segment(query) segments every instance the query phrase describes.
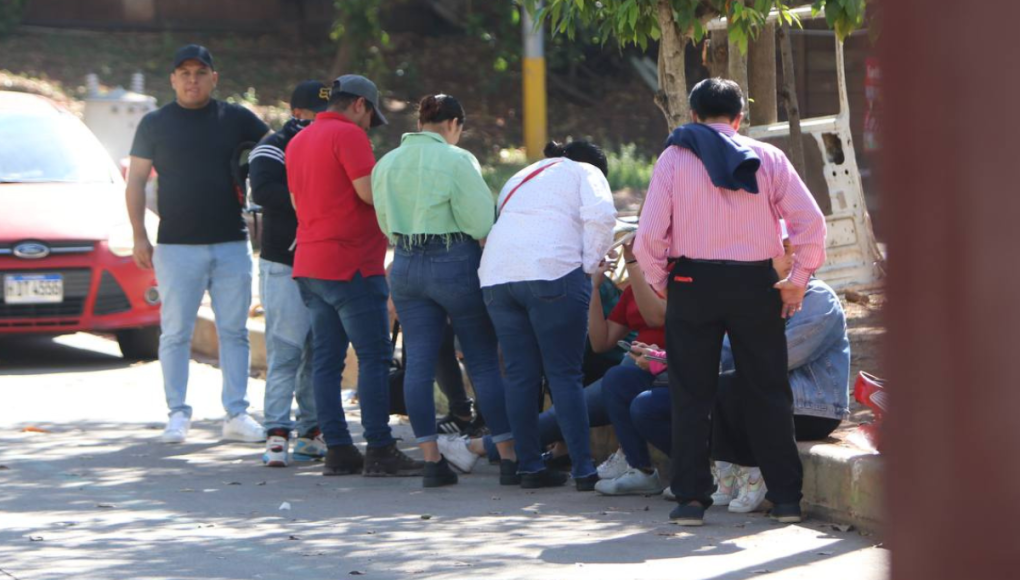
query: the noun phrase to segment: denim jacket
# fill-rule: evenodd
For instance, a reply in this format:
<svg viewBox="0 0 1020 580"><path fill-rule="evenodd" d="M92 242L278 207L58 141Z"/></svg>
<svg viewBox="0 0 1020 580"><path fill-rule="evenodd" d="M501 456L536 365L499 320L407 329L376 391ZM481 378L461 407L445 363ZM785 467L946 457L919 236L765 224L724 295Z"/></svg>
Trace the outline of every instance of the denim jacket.
<svg viewBox="0 0 1020 580"><path fill-rule="evenodd" d="M845 419L849 414L850 345L847 335L845 314L838 297L828 285L818 279L811 279L807 288L802 310L786 321L789 379L793 394L795 414L838 419ZM728 337L724 341L722 357L722 371L733 370L734 364Z"/></svg>

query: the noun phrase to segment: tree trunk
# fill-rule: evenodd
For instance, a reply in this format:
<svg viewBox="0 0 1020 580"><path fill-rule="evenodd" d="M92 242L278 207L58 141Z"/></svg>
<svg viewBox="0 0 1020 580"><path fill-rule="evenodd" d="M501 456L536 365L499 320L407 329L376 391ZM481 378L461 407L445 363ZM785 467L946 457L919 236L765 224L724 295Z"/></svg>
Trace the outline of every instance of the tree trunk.
<svg viewBox="0 0 1020 580"><path fill-rule="evenodd" d="M708 58L705 64L709 72L709 76L713 78L720 77L727 78L728 60L728 49L727 32L723 30L713 30L709 34Z"/></svg>
<svg viewBox="0 0 1020 580"><path fill-rule="evenodd" d="M806 175L805 170L805 162L801 126L801 120L796 89L796 83L791 38L789 24L783 23L778 31L782 56L783 80L783 87L781 91L785 104L789 123L790 146L789 151L789 158L794 167L802 178Z"/></svg>
<svg viewBox="0 0 1020 580"><path fill-rule="evenodd" d="M337 23L345 32L337 40L337 47L331 68L332 74L332 79L351 71L348 70L351 63L353 48L351 44L352 35L349 30L349 18L345 16L341 16L341 20Z"/></svg>
<svg viewBox="0 0 1020 580"><path fill-rule="evenodd" d="M766 125L778 122L777 101L777 72L776 61L775 28L774 24L768 23L761 29L758 39L750 41L748 54L749 94L751 117L755 125Z"/></svg>
<svg viewBox="0 0 1020 580"><path fill-rule="evenodd" d="M739 85L744 95L749 95L748 78L748 62L747 55L742 53L738 45L728 39L728 77ZM747 129L751 122L749 109L745 108L745 117L741 124L740 132L746 134Z"/></svg>
<svg viewBox="0 0 1020 580"><path fill-rule="evenodd" d="M655 97L655 102L663 113L670 130L690 121L686 76L686 66L685 52L688 39L684 31L680 30L673 18L673 12L670 0L659 0L657 5L659 26L661 31L658 60L659 82L660 88Z"/></svg>

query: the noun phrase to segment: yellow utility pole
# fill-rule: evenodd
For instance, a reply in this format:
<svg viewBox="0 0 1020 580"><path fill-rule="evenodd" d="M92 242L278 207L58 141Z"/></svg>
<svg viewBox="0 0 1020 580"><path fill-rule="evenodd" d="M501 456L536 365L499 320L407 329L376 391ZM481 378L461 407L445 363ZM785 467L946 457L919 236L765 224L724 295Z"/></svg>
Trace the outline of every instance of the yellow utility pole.
<svg viewBox="0 0 1020 580"><path fill-rule="evenodd" d="M524 56L523 61L523 73L524 141L528 160L536 160L542 157L544 147L548 140L547 115L546 66L544 54L544 26L536 27L533 19L523 5L520 10L523 33ZM540 2L536 10L541 8Z"/></svg>

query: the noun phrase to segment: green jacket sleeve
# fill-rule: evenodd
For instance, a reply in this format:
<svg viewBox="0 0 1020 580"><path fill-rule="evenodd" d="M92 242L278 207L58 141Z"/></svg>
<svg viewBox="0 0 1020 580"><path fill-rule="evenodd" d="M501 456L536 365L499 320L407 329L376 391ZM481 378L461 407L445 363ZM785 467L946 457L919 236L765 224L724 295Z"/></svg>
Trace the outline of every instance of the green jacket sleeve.
<svg viewBox="0 0 1020 580"><path fill-rule="evenodd" d="M460 231L478 240L485 238L489 233L495 221L495 201L488 186L482 176L480 164L473 155L465 151L457 162L455 176L455 186L452 193L451 202L454 218Z"/></svg>

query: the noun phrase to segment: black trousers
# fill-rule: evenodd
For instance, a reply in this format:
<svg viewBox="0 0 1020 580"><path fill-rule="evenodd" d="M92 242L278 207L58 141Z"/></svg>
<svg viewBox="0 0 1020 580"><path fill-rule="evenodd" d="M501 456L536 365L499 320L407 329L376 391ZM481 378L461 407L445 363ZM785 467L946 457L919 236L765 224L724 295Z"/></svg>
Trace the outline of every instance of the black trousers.
<svg viewBox="0 0 1020 580"><path fill-rule="evenodd" d="M772 287L779 280L771 265L722 265L679 259L669 277L666 322L666 339L672 410L672 490L680 503L697 501L709 507L714 486L710 470L711 416L716 403L723 335L729 334L737 372L744 376L738 390L746 406L757 411L744 417L752 454L759 462L768 490L766 497L774 503L800 502L803 472L794 437L792 394L787 375L787 347L779 292Z"/></svg>
<svg viewBox="0 0 1020 580"><path fill-rule="evenodd" d="M712 419L712 446L711 455L713 460L724 461L747 467L755 467L759 465L751 449L751 442L746 427L748 417L757 413L758 409L746 404L746 399L742 397L741 377L735 370L720 374L717 402ZM840 425L841 420L837 419L794 414L794 433L796 441L818 441L826 438Z"/></svg>

